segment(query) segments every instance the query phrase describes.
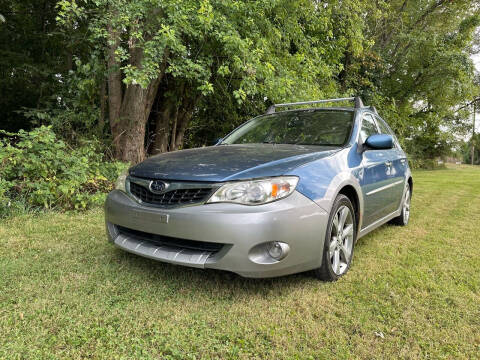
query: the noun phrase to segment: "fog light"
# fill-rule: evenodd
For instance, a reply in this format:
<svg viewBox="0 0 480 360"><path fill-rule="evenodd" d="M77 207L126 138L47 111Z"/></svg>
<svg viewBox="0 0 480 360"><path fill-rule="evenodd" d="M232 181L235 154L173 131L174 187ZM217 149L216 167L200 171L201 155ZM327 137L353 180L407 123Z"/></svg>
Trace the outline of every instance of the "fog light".
<svg viewBox="0 0 480 360"><path fill-rule="evenodd" d="M275 241L268 244L268 254L273 258L278 261L286 257L289 251L289 246L285 243Z"/></svg>

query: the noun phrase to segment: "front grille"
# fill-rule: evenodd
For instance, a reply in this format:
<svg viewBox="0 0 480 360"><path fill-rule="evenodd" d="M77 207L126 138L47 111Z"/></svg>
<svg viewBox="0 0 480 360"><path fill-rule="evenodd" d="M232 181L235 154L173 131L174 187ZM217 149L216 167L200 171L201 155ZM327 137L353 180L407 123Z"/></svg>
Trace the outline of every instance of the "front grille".
<svg viewBox="0 0 480 360"><path fill-rule="evenodd" d="M177 189L158 194L153 193L148 189L141 185L131 182L130 183L130 193L143 202L150 204L162 206L169 206L194 204L206 201L211 194L213 190L212 188L199 188Z"/></svg>
<svg viewBox="0 0 480 360"><path fill-rule="evenodd" d="M120 234L140 240L148 241L157 245L164 246L172 247L182 249L187 249L199 251L205 251L215 253L221 250L225 244L190 240L171 237L148 233L123 227L117 225L117 228Z"/></svg>

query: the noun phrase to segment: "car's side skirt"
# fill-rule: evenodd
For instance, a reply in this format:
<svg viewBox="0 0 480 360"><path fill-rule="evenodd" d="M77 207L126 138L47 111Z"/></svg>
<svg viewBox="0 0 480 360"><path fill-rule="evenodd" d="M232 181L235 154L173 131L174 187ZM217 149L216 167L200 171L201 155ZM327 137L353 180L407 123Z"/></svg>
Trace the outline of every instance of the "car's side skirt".
<svg viewBox="0 0 480 360"><path fill-rule="evenodd" d="M357 238L358 239L362 237L394 218L400 215L401 211L401 209L399 209L369 225L361 230Z"/></svg>

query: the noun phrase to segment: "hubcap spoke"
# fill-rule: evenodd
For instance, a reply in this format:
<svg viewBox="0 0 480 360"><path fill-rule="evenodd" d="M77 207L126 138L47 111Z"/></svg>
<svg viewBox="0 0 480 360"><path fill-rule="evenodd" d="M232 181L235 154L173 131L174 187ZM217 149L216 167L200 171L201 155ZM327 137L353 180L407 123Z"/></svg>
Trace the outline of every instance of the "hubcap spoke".
<svg viewBox="0 0 480 360"><path fill-rule="evenodd" d="M346 246L341 246L340 249L342 251L344 258L344 259L347 264L350 258L350 251L348 250Z"/></svg>
<svg viewBox="0 0 480 360"><path fill-rule="evenodd" d="M353 236L353 224L350 224L346 225L343 231L343 233L344 237L348 237Z"/></svg>
<svg viewBox="0 0 480 360"><path fill-rule="evenodd" d="M333 272L337 275L341 275L346 272L352 255L354 231L353 216L349 207L345 206L341 206L335 214L332 220L332 228L330 240L328 247L328 252Z"/></svg>
<svg viewBox="0 0 480 360"><path fill-rule="evenodd" d="M344 206L341 210L340 213L339 225L339 229L343 229L348 215L349 215L349 210L348 208Z"/></svg>
<svg viewBox="0 0 480 360"><path fill-rule="evenodd" d="M339 250L335 250L334 254L333 263L333 270L336 274L340 274L340 252Z"/></svg>
<svg viewBox="0 0 480 360"><path fill-rule="evenodd" d="M330 256L332 257L336 248L337 248L337 241L336 237L332 237L332 242L331 240L329 248Z"/></svg>
<svg viewBox="0 0 480 360"><path fill-rule="evenodd" d="M338 213L334 216L333 221L333 225L332 232L336 235L338 234L339 228L339 222Z"/></svg>

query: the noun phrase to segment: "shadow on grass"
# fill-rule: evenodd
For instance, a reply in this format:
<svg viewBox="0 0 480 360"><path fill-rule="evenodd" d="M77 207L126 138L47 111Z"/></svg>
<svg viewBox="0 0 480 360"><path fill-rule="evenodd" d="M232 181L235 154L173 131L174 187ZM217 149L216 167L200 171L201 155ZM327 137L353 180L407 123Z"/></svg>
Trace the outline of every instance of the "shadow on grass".
<svg viewBox="0 0 480 360"><path fill-rule="evenodd" d="M179 290L190 290L198 294L209 298L224 297L228 292L229 298L233 296L277 294L288 292L312 282L316 282L320 285L325 284L317 280L310 271L281 277L262 279L245 278L231 272L211 269L200 269L160 262L145 258L129 253L117 248L111 248L111 261L119 266L115 271L118 275L123 274L138 283L145 283L154 288L161 286Z"/></svg>
<svg viewBox="0 0 480 360"><path fill-rule="evenodd" d="M188 293L194 296L201 296L211 300L277 296L307 287L326 292L338 283L323 282L317 279L311 271L302 273L273 278L259 279L245 278L231 272L211 269L201 269L161 262L146 258L118 249L112 245L109 250L110 264L114 265L108 270L114 272L115 276L137 284L141 284L141 287L159 291L169 291L171 296ZM368 234L357 242L355 246L356 257L368 251L376 236L384 227L394 225L384 225ZM361 271L355 267L355 258L353 266L348 275L352 277L352 272Z"/></svg>

